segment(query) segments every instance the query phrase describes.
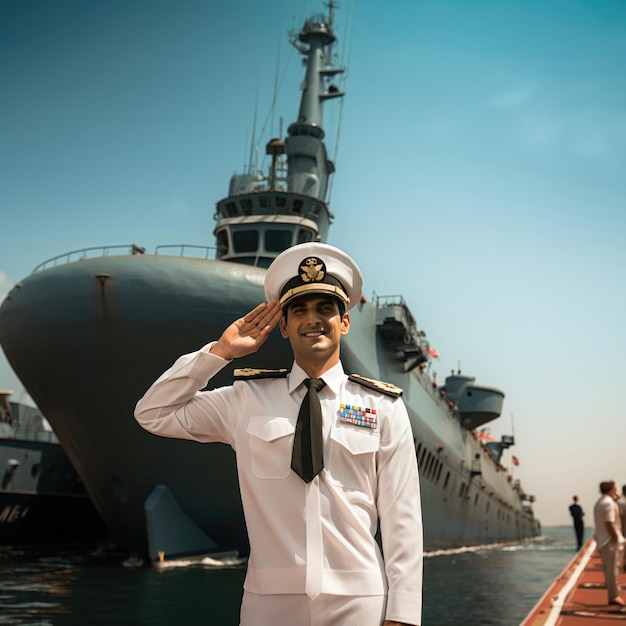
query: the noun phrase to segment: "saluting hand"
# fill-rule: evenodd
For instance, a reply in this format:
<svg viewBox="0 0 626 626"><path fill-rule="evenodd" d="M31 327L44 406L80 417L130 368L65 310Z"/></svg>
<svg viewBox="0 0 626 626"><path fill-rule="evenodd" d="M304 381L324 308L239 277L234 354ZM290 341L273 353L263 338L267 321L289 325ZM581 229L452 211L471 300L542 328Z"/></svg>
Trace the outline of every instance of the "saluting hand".
<svg viewBox="0 0 626 626"><path fill-rule="evenodd" d="M231 324L223 333L219 340L211 347L210 352L228 360L245 356L256 352L269 336L282 317L282 311L277 301L261 304L244 316Z"/></svg>

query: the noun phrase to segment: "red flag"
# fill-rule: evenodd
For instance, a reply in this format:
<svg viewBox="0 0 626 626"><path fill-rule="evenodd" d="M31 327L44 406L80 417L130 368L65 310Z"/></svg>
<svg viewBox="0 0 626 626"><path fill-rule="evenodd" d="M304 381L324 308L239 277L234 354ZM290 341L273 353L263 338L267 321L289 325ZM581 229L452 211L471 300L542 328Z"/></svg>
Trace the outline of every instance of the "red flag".
<svg viewBox="0 0 626 626"><path fill-rule="evenodd" d="M435 348L429 347L428 350L429 354L434 358L439 358L439 354Z"/></svg>
<svg viewBox="0 0 626 626"><path fill-rule="evenodd" d="M520 465L520 461L519 460L516 456L512 456L512 463L514 466L518 466Z"/></svg>

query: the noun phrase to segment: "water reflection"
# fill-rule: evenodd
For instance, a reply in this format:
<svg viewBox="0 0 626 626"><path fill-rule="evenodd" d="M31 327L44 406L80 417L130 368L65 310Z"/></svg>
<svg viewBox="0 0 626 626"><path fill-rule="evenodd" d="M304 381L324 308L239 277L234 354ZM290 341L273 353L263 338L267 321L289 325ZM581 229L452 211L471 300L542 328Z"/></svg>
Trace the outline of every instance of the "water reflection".
<svg viewBox="0 0 626 626"><path fill-rule="evenodd" d="M117 625L191 626L195 625L228 626L237 624L246 565L235 563L226 568L209 564L179 562L159 570L148 567L134 568L122 567L123 556L102 558L84 549L68 550L0 550L0 625L77 626ZM549 584L575 555L575 540L570 528L546 529L544 536L521 544L477 547L429 553L425 557L423 626L444 626L479 625L517 626L541 596Z"/></svg>

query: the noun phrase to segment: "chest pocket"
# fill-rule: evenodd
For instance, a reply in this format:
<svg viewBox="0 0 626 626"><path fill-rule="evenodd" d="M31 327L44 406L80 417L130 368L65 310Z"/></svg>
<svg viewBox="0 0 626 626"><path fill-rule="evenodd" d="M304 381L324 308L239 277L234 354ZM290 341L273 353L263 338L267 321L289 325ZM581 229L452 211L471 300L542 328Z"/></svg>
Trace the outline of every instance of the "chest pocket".
<svg viewBox="0 0 626 626"><path fill-rule="evenodd" d="M285 479L291 471L291 458L295 425L286 418L268 417L252 417L249 423L247 431L249 438L252 474L257 478L264 479Z"/></svg>
<svg viewBox="0 0 626 626"><path fill-rule="evenodd" d="M355 426L333 426L330 433L330 456L327 468L328 480L334 484L349 489L356 489L364 491L371 489L371 481L375 474L375 456L380 446L380 437L377 431Z"/></svg>

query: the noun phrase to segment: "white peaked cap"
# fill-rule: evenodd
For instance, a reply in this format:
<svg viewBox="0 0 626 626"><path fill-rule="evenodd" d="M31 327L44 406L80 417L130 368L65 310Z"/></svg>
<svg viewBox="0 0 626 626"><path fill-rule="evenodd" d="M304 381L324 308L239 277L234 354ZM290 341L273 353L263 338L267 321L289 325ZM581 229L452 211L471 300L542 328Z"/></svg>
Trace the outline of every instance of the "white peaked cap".
<svg viewBox="0 0 626 626"><path fill-rule="evenodd" d="M322 294L333 295L345 303L346 309L350 309L358 303L362 295L363 279L360 269L352 258L338 248L325 243L309 242L288 248L275 258L267 270L264 283L267 301L278 300L283 308L290 302L297 297L309 294Z"/></svg>

